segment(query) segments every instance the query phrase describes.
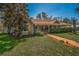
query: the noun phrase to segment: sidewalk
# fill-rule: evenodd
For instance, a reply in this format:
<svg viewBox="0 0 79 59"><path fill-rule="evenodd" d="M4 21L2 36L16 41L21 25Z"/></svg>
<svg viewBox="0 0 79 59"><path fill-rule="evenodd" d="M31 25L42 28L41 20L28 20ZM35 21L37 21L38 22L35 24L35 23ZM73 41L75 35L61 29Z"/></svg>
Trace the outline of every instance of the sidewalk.
<svg viewBox="0 0 79 59"><path fill-rule="evenodd" d="M67 45L73 47L79 48L79 43L73 40L68 39L60 37L55 35L49 34L46 35L49 37L54 39L52 40L59 41L63 41L65 45Z"/></svg>

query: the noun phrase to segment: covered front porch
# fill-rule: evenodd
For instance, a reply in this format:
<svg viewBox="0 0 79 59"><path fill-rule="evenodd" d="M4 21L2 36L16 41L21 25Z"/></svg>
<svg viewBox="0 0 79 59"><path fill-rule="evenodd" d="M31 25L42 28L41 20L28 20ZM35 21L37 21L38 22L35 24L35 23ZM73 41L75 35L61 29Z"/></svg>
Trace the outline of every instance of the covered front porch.
<svg viewBox="0 0 79 59"><path fill-rule="evenodd" d="M45 32L50 33L55 30L58 31L60 31L58 30L63 28L63 30L67 28L70 28L71 26L71 24L66 24L68 23L61 22L57 20L34 20L32 21L34 28L34 30L37 31L41 31Z"/></svg>
<svg viewBox="0 0 79 59"><path fill-rule="evenodd" d="M56 31L63 30L61 31L66 31L67 28L72 28L69 26L57 25L45 25L41 26L34 26L35 28L34 27L35 31L41 31L49 33Z"/></svg>
<svg viewBox="0 0 79 59"><path fill-rule="evenodd" d="M50 32L51 28L52 27L47 25L43 25L41 26L35 26L35 30L37 31L41 30L40 31L46 32Z"/></svg>

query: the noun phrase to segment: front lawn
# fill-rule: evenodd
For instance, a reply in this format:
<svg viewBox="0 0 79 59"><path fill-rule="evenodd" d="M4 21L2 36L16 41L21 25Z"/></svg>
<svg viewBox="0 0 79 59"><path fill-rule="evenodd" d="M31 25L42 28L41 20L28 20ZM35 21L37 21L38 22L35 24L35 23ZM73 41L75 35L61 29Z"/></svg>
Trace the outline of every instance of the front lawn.
<svg viewBox="0 0 79 59"><path fill-rule="evenodd" d="M77 41L78 43L79 41L79 33L75 34L71 33L52 33L58 36L60 36L66 38Z"/></svg>
<svg viewBox="0 0 79 59"><path fill-rule="evenodd" d="M18 41L13 37L10 36L4 33L0 33L0 54L2 54L2 53L11 49L16 45Z"/></svg>
<svg viewBox="0 0 79 59"><path fill-rule="evenodd" d="M28 37L22 38L19 40L16 39L16 38L9 36L6 34L0 34L0 52L1 54L0 55L4 56L2 55L8 56L6 55L15 56L28 56L26 55L30 56L28 55L34 56L32 55L40 56L38 55L45 56L49 56L47 55L52 56L62 56L60 55L67 56L75 55L79 56L79 49L77 48L72 48L68 46L64 45L64 43L62 42L56 42L44 35L40 36L42 35L37 36L39 35L31 37L26 38Z"/></svg>
<svg viewBox="0 0 79 59"><path fill-rule="evenodd" d="M59 56L63 55L64 56L77 55L79 56L79 49L77 48L72 48L65 45L61 42L56 42L46 36L33 36L35 37L23 38L19 41L22 41L12 49L12 50L4 52L2 55L8 55L12 56L10 55L19 56L28 56L26 55L30 56L28 55L34 56L32 55L40 56L38 55L45 56L49 56L47 55L52 56Z"/></svg>

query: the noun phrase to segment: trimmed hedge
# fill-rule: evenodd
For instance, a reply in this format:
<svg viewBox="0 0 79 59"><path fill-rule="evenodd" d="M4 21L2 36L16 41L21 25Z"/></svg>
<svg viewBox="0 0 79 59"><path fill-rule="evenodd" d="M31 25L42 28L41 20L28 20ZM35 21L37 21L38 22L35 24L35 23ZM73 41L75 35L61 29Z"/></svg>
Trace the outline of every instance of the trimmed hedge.
<svg viewBox="0 0 79 59"><path fill-rule="evenodd" d="M72 28L70 27L68 28L55 28L51 29L51 32L56 33L61 33L72 32Z"/></svg>

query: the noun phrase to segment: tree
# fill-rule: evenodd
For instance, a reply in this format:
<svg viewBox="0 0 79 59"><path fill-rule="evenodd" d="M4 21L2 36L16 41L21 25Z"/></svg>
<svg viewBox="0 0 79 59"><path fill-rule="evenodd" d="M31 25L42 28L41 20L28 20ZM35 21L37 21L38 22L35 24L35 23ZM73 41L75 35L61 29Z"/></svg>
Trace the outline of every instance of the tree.
<svg viewBox="0 0 79 59"><path fill-rule="evenodd" d="M28 6L28 5L21 3L22 4L17 4L17 7L15 8L18 8L16 14L17 21L15 21L15 26L14 24L15 28L15 33L17 37L20 37L21 36L21 32L24 30L26 30L24 29L29 27L27 27L27 23L29 22L28 10L26 6ZM24 28L21 27L26 27ZM29 30L30 29L28 29L28 30Z"/></svg>
<svg viewBox="0 0 79 59"><path fill-rule="evenodd" d="M39 19L43 18L41 17L41 13L40 13L38 14L37 14L36 18Z"/></svg>
<svg viewBox="0 0 79 59"><path fill-rule="evenodd" d="M75 35L77 31L76 24L77 19L74 17L71 18L73 27L72 26L72 31Z"/></svg>
<svg viewBox="0 0 79 59"><path fill-rule="evenodd" d="M17 3L17 4L15 3L15 4L12 4L12 3L8 4L7 2L6 4L0 4L1 7L0 8L1 11L3 9L5 13L4 13L5 19L4 19L4 26L7 27L7 29L8 31L7 32L8 32L8 34L12 34L13 35L14 34L15 37L19 37L21 34L20 34L23 29L22 26L24 24L25 21L25 24L27 24L27 22L29 22L28 19L29 16L28 15L27 7L26 6L28 5L22 3ZM15 30L12 29L15 28ZM12 30L13 30L13 31ZM12 32L11 31L12 31Z"/></svg>
<svg viewBox="0 0 79 59"><path fill-rule="evenodd" d="M73 27L73 33L76 33L77 31L76 25L77 21L76 23L77 19L76 20L74 16L72 19ZM79 14L79 3L77 3L77 6L74 10L75 12Z"/></svg>
<svg viewBox="0 0 79 59"><path fill-rule="evenodd" d="M57 17L53 17L53 20L58 20L58 18Z"/></svg>
<svg viewBox="0 0 79 59"><path fill-rule="evenodd" d="M76 13L79 13L79 3L75 4L78 6L74 9Z"/></svg>
<svg viewBox="0 0 79 59"><path fill-rule="evenodd" d="M10 33L10 28L11 30L10 26L11 28L12 17L13 13L12 12L13 8L12 10L13 7L12 4L6 4L8 3L4 4L1 4L2 7L0 7L0 10L3 10L4 12L4 26L6 26L8 30L9 31L7 31L9 35Z"/></svg>
<svg viewBox="0 0 79 59"><path fill-rule="evenodd" d="M48 17L48 15L44 12L42 12L42 19L47 19Z"/></svg>
<svg viewBox="0 0 79 59"><path fill-rule="evenodd" d="M49 19L52 20L52 16L50 16Z"/></svg>
<svg viewBox="0 0 79 59"><path fill-rule="evenodd" d="M39 19L49 19L48 15L44 12L37 14L36 18ZM50 18L51 18L51 17L50 16Z"/></svg>
<svg viewBox="0 0 79 59"><path fill-rule="evenodd" d="M68 23L70 23L70 18L69 20L66 16L63 20L63 22Z"/></svg>

